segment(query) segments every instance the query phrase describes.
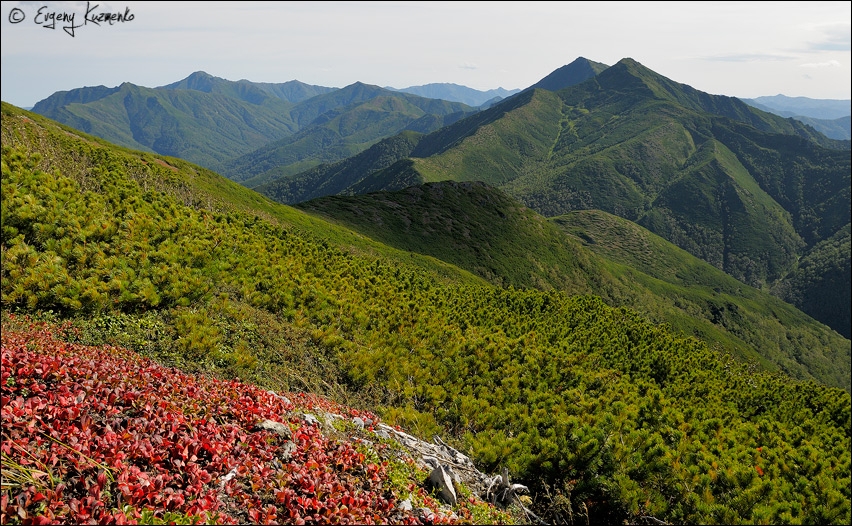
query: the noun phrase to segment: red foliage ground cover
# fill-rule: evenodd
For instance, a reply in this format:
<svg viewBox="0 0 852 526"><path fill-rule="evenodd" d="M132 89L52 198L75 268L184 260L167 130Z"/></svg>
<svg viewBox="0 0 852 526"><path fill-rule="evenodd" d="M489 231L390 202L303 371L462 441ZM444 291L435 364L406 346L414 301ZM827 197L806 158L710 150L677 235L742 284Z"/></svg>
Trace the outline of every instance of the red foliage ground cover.
<svg viewBox="0 0 852 526"><path fill-rule="evenodd" d="M90 347L62 342L46 325L30 325L27 330L2 333L2 441L3 485L0 497L0 523L136 523L146 513L162 518L169 512L212 523L420 523L421 517L397 510L397 501L386 485L386 462L370 463L352 442L327 438L317 425L306 424L301 411L321 411L378 420L375 415L344 408L325 399L307 395L287 395L290 400L251 385L196 376L160 366L129 351L108 346ZM287 424L292 433L291 443L274 432L255 427L266 418ZM438 522L450 522L440 514L431 518Z"/></svg>

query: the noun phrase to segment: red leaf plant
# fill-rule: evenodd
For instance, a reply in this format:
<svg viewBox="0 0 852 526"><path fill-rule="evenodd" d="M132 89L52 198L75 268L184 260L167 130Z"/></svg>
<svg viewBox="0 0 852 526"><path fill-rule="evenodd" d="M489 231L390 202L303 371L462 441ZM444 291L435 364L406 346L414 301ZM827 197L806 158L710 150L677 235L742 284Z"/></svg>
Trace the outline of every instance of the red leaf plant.
<svg viewBox="0 0 852 526"><path fill-rule="evenodd" d="M296 411L320 411L357 416L377 422L375 414L354 411L312 394L288 394L286 398L248 384L192 375L158 365L127 350L108 346L85 346L61 341L52 326L31 323L24 329L2 331L2 438L3 484L0 496L0 523L101 523L134 524L146 514L160 519L170 513L218 524L250 523L420 523L420 517L399 511L386 485L386 464L364 464L364 455L351 443L326 437L317 426L307 424ZM288 450L285 438L255 426L266 418L290 425L295 451ZM429 518L435 522L451 522L438 514Z"/></svg>

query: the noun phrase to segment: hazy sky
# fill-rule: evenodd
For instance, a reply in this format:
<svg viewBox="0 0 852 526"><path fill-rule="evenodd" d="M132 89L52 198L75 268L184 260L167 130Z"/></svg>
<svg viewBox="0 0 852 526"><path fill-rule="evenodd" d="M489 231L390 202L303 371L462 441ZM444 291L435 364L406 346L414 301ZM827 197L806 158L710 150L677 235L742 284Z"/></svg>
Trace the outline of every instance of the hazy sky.
<svg viewBox="0 0 852 526"><path fill-rule="evenodd" d="M171 83L200 70L225 79L264 82L300 81L323 86L342 87L357 81L399 88L437 82L457 83L481 90L524 88L580 56L610 65L627 56L671 79L709 93L748 98L776 94L827 99L850 99L850 27L852 2L238 2L91 2L90 16L111 12L132 15L132 20L112 24L85 22L87 2L3 2L2 10L2 100L27 108L55 92L96 85L116 86L125 81L151 88ZM47 13L74 15L75 30L63 31L71 23L58 21L51 30Z"/></svg>

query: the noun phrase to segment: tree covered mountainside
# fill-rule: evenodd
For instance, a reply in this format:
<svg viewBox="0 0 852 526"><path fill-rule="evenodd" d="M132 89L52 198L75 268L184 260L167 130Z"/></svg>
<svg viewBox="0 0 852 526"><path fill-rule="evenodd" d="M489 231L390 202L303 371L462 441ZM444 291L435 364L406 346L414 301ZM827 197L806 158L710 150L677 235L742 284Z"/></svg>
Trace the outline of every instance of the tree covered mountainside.
<svg viewBox="0 0 852 526"><path fill-rule="evenodd" d="M293 183L312 189L311 177L323 178L334 172L340 194L396 189L432 181L482 181L498 188L548 218L579 210L598 209L629 219L753 287L771 290L848 338L852 329L850 307L844 305L838 315L831 302L807 301L793 291L801 289L799 263L820 245L850 225L850 142L831 140L800 122L757 110L734 98L706 94L656 74L629 58L585 80L556 91L532 89L419 139L408 155L368 173L332 165L260 188L266 195L282 201L293 195ZM830 251L831 262L810 268L808 281L816 291L849 281L849 253Z"/></svg>
<svg viewBox="0 0 852 526"><path fill-rule="evenodd" d="M609 305L630 307L655 321L668 324L678 332L723 345L733 356L760 363L766 370L779 370L799 379L811 378L850 390L850 341L776 297L748 286L632 222L601 211L578 211L548 220L497 190L481 182L460 183L443 182L411 187L399 191L318 198L295 206L346 226L396 248L432 256L478 275L501 287L532 288L601 296ZM843 302L843 292L834 295Z"/></svg>
<svg viewBox="0 0 852 526"><path fill-rule="evenodd" d="M309 85L296 81L276 84L225 80L199 71L180 81L156 88L148 88L125 83L115 88L89 87L56 93L35 105L32 111L123 146L182 158L217 171L249 186L254 186L275 175L290 175L323 163L350 157L383 138L407 129L423 133L430 132L474 112L476 108L457 102L438 100L357 83L340 89Z"/></svg>
<svg viewBox="0 0 852 526"><path fill-rule="evenodd" d="M374 409L383 419L425 436L440 432L490 473L503 467L533 491L532 509L551 522L635 522L645 520L705 523L848 523L850 519L850 394L813 381L799 381L732 358L726 348L658 326L629 308L609 306L599 296L495 286L472 274L428 256L395 249L353 231L268 200L213 173L180 160L121 148L4 103L2 109L2 310L68 319L87 343L116 343L168 364L253 382L278 392L305 389ZM272 506L278 494L259 493L265 520L287 520ZM19 502L12 486L3 486L3 503ZM118 495L122 490L105 476L97 483ZM253 473L234 474L249 489L254 482ZM39 393L18 391L21 405ZM285 465L269 473L284 481ZM300 443L293 454L308 451Z"/></svg>
<svg viewBox="0 0 852 526"><path fill-rule="evenodd" d="M231 90L198 85L202 79L197 74L175 88L150 88L124 83L116 88L88 87L57 93L36 104L33 111L78 129L126 147L184 158L201 165L211 165L252 150L272 140L292 134L298 127L289 114L292 103L257 89L235 87ZM207 87L205 91L193 87Z"/></svg>
<svg viewBox="0 0 852 526"><path fill-rule="evenodd" d="M341 89L306 100L290 112L300 125L299 131L290 136L271 142L255 150L222 163L215 168L224 175L249 187L255 187L269 180L290 176L320 164L344 159L362 151L381 139L405 130L426 133L436 130L476 111L474 108L462 104L391 91L361 83L356 83Z"/></svg>

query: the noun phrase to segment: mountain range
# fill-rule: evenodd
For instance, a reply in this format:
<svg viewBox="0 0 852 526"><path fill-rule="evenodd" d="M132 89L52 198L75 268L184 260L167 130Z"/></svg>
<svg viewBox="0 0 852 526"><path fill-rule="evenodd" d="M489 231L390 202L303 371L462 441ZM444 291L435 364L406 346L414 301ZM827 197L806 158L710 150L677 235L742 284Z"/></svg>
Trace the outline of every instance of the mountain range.
<svg viewBox="0 0 852 526"><path fill-rule="evenodd" d="M355 84L342 88L309 85L295 80L282 83L264 83L245 80L230 81L199 71L180 81L155 88L146 88L127 83L114 88L98 86L59 92L36 104L34 111L125 146L186 158L254 187L281 176L290 176L316 165L348 157L383 138L405 129L430 132L478 109L483 109L521 91L498 89L482 91L451 83L436 83L399 89ZM850 139L849 101L825 101L778 96L743 100L765 111L799 119L832 139ZM532 86L552 90L568 85L565 80L575 81L593 76L608 66L581 58L556 70ZM424 110L426 103L392 97L391 93L405 93L462 104L457 106ZM366 119L372 124L355 132L349 123ZM317 108L334 113L312 124ZM321 98L339 89L360 94ZM355 101L364 103L378 97L383 97L361 108ZM312 103L302 104L314 97L321 97Z"/></svg>
<svg viewBox="0 0 852 526"><path fill-rule="evenodd" d="M746 103L767 111L786 117L806 117L830 120L850 116L852 112L852 105L850 100L825 99L812 99L804 97L790 97L780 94L773 96L763 96L752 99L741 99Z"/></svg>
<svg viewBox="0 0 852 526"><path fill-rule="evenodd" d="M488 106L521 91L520 89L507 90L502 88L492 89L483 91L452 83L433 83L424 85L414 86L399 89L391 87L386 87L386 89L413 94L429 98L460 102L473 107Z"/></svg>
<svg viewBox="0 0 852 526"><path fill-rule="evenodd" d="M754 99L741 99L746 103L765 111L785 117L790 117L805 123L829 137L836 139L852 139L852 129L850 123L850 116L852 112L850 100L814 99L803 97L789 97L780 95L758 97Z"/></svg>
<svg viewBox="0 0 852 526"><path fill-rule="evenodd" d="M127 147L180 157L217 170L242 181L261 176L267 170L289 174L329 161L339 160L362 150L381 138L409 129L428 132L476 110L462 103L436 100L358 83L340 89L308 85L297 81L276 84L226 80L197 71L182 81L156 88L147 88L125 83L115 88L88 87L57 93L36 104L33 111ZM242 157L262 148L250 160Z"/></svg>
<svg viewBox="0 0 852 526"><path fill-rule="evenodd" d="M492 95L509 97L483 108L404 92L463 98L477 94L454 84L433 84L396 91L358 83L339 89L307 85L296 81L278 84L227 81L198 71L183 81L152 89L125 84L117 88L86 88L58 93L37 104L34 111L129 147L149 149L195 161L283 203L293 204L327 195L396 190L430 181L484 181L548 218L587 208L601 210L631 220L745 283L769 291L850 337L849 280L849 141L831 139L805 123L757 108L831 118L849 109L843 101L817 101L779 96L746 100L706 94L657 74L628 58L611 67L582 57L556 70L522 92L479 92L477 102Z"/></svg>
<svg viewBox="0 0 852 526"><path fill-rule="evenodd" d="M318 167L292 177L269 181L256 189L280 202L295 203L329 194L361 194L444 180L483 181L502 190L547 218L578 210L599 209L631 220L746 283L772 292L850 337L848 225L850 221L849 142L831 140L801 122L760 111L734 98L704 94L658 75L628 58L595 75L593 66L574 69L583 73L565 79L565 88L555 91L531 88L470 117L426 135L407 134L387 139L347 160Z"/></svg>
<svg viewBox="0 0 852 526"><path fill-rule="evenodd" d="M319 197L294 209L184 160L126 148L3 103L2 290L4 420L16 423L4 444L1 514L38 520L141 519L187 523L260 517L282 523L297 517L360 517L373 508L405 515L407 507L423 507L428 486L384 461L405 435L365 440L353 421L297 414L277 393L307 391L347 402L367 432L369 411L419 437L446 436L435 444L504 481L520 483L532 495L507 508L511 515L470 515L474 489L458 486L464 505L448 500L441 521L526 523L534 516L547 522L666 523L816 522L849 523L850 341L791 306L735 279L626 218L587 208L547 218L498 187L481 181L439 181L365 195ZM526 125L533 138L516 143L521 160L548 129L529 117L549 115L550 104L588 91L608 69L562 92L535 89L454 123L436 136L404 132L401 138L434 150L446 137L513 140L514 120ZM146 366L130 376L115 356L142 364L139 354L180 370ZM842 230L819 244L819 253L842 251ZM168 477L153 458L184 466L188 477ZM156 437L139 431L161 420ZM166 382L167 399L150 398ZM390 182L388 168L371 183ZM406 158L415 177L420 158ZM822 256L800 270L819 270ZM577 112L598 110L589 100ZM813 146L830 159L833 150ZM765 134L785 144L783 134Z"/></svg>

